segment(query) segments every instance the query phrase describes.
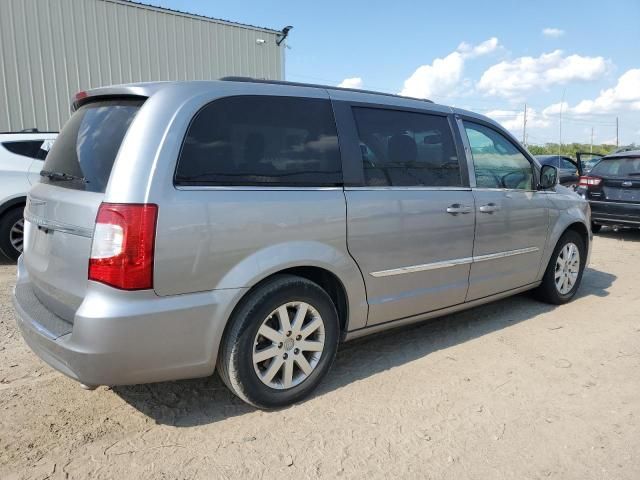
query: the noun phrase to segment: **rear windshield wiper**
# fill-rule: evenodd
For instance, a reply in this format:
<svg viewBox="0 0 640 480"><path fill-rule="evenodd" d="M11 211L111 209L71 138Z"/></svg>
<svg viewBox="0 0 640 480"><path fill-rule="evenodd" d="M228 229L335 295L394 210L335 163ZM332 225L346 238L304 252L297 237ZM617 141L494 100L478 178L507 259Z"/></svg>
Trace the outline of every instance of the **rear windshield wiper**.
<svg viewBox="0 0 640 480"><path fill-rule="evenodd" d="M632 172L627 174L630 176L640 176L640 172Z"/></svg>
<svg viewBox="0 0 640 480"><path fill-rule="evenodd" d="M39 172L41 176L49 178L50 180L69 181L80 181L84 183L90 183L85 177L81 177L69 174L63 172L59 172L47 170L43 170Z"/></svg>

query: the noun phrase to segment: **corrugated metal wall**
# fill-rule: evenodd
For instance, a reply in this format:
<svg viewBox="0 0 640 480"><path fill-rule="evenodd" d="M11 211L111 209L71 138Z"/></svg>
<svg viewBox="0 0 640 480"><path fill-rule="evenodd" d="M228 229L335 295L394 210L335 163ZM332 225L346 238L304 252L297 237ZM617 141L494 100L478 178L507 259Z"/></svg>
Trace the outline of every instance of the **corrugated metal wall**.
<svg viewBox="0 0 640 480"><path fill-rule="evenodd" d="M215 79L228 74L270 79L283 79L283 47L276 46L277 32L184 14L117 0L0 0L0 131L14 131L35 127L41 130L58 131L69 116L70 99L77 91L107 85L132 82L162 80L192 80ZM266 41L258 44L258 38Z"/></svg>

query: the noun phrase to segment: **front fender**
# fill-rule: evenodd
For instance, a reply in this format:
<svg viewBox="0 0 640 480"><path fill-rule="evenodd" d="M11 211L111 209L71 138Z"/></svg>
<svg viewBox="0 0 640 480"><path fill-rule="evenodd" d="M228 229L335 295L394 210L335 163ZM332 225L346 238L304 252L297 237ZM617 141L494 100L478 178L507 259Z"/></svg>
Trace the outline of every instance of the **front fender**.
<svg viewBox="0 0 640 480"><path fill-rule="evenodd" d="M590 214L588 202L585 201L572 192L567 193L549 193L550 213L550 223L549 232L538 276L538 280L542 279L552 254L562 234L572 225L577 223L585 227L588 233L588 240L586 245L587 251L587 265L591 250L590 245L592 236L590 226Z"/></svg>
<svg viewBox="0 0 640 480"><path fill-rule="evenodd" d="M366 295L363 278L355 262L347 253L343 252L328 244L312 241L296 241L272 245L254 252L231 268L221 279L215 289L224 289L242 287L251 288L269 276L287 269L298 267L316 267L328 271L334 275L341 281L346 293L349 312L347 328L349 330L365 327L367 319L367 309Z"/></svg>

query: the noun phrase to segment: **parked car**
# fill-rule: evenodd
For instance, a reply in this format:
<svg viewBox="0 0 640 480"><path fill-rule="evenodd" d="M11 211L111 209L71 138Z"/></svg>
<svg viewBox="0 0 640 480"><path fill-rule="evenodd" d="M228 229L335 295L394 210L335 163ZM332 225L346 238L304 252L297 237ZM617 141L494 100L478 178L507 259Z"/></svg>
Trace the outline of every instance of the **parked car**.
<svg viewBox="0 0 640 480"><path fill-rule="evenodd" d="M640 150L616 153L603 157L591 170L589 174L580 178L578 193L588 200L592 210L592 230L596 233L605 225L640 228Z"/></svg>
<svg viewBox="0 0 640 480"><path fill-rule="evenodd" d="M573 187L577 186L579 178L579 167L577 162L570 157L558 155L536 155L535 158L539 161L541 165L551 165L557 168L559 172L559 184L569 187Z"/></svg>
<svg viewBox="0 0 640 480"><path fill-rule="evenodd" d="M169 82L113 86L79 93L71 115L44 164L42 182L32 186L26 209L26 245L19 261L14 300L20 330L30 347L50 365L87 386L130 384L206 376L217 370L228 387L243 400L264 409L288 405L309 395L329 370L340 341L455 312L534 288L541 299L558 305L570 301L577 292L590 250L590 221L587 201L557 183L557 169L541 165L505 130L485 116L424 101L385 94L292 83L235 79L209 82Z"/></svg>
<svg viewBox="0 0 640 480"><path fill-rule="evenodd" d="M23 239L23 212L26 201L27 193L32 184L39 180L39 174L48 150L56 137L57 133L47 133L30 130L18 133L0 133L0 253L14 260L22 253Z"/></svg>

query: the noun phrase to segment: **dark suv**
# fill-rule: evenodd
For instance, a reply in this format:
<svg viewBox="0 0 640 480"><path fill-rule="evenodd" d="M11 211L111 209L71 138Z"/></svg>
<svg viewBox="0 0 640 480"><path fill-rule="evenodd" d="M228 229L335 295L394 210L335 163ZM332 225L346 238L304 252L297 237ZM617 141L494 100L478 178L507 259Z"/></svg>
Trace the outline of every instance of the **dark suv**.
<svg viewBox="0 0 640 480"><path fill-rule="evenodd" d="M592 227L593 233L599 231L602 225L633 227L640 228L640 149L612 154L605 157L595 165L588 175L580 177L578 193L590 202L592 214Z"/></svg>

